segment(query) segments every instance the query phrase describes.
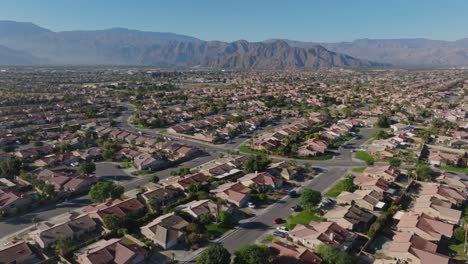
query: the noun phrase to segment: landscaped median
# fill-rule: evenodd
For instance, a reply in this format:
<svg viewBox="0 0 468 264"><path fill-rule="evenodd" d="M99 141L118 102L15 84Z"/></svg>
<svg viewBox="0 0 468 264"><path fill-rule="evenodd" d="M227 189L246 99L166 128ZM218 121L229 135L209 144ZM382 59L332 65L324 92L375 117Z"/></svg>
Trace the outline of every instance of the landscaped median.
<svg viewBox="0 0 468 264"><path fill-rule="evenodd" d="M310 210L305 210L293 216L289 216L286 223L284 225L288 230L292 230L297 224L308 224L312 221L322 221L326 220L324 219L319 216L318 215L316 210L314 209L308 209Z"/></svg>
<svg viewBox="0 0 468 264"><path fill-rule="evenodd" d="M352 192L355 189L353 183L353 176L347 176L346 178L340 181L330 189L327 191L325 195L330 197L335 198L344 191Z"/></svg>
<svg viewBox="0 0 468 264"><path fill-rule="evenodd" d="M365 151L357 151L355 154L355 158L363 161L368 165L373 165L375 161L371 154Z"/></svg>
<svg viewBox="0 0 468 264"><path fill-rule="evenodd" d="M259 155L264 154L264 152L257 150L255 150L247 146L244 145L239 147L239 151L247 154Z"/></svg>
<svg viewBox="0 0 468 264"><path fill-rule="evenodd" d="M462 173L467 174L468 174L468 168L457 167L453 166L441 166L440 169L443 170L449 171Z"/></svg>

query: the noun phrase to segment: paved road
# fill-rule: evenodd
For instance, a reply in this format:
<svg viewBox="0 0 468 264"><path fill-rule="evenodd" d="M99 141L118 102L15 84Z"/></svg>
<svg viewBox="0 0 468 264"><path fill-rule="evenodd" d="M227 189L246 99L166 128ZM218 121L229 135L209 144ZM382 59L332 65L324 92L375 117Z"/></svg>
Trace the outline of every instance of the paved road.
<svg viewBox="0 0 468 264"><path fill-rule="evenodd" d="M240 225L238 229L227 236L220 241L230 252L233 252L241 245L254 243L260 237L277 226L272 221L277 217L285 218L291 214L290 208L294 205L298 203L298 198L294 198L286 197L264 210L250 222L245 223ZM358 161L353 161L352 156L351 149L347 147L340 147L337 151L337 155L333 160L321 161L296 160L300 164L308 163L315 167L322 167L325 171L310 181L306 183L304 187L313 189L322 192L324 192L336 182L346 175L347 171L352 167L365 165ZM348 146L358 147L363 144L371 137L373 129L363 128L360 133L363 137L359 139L354 139L348 142Z"/></svg>

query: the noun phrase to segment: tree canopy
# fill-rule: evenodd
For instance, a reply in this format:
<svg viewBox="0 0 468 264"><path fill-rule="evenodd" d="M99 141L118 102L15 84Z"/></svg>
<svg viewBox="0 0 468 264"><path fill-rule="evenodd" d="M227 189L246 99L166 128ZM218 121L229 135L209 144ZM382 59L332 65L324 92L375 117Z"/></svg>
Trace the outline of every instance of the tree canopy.
<svg viewBox="0 0 468 264"><path fill-rule="evenodd" d="M109 181L101 181L91 187L89 194L91 201L96 202L103 202L110 198L115 199L120 198L124 192L124 190L123 186L117 185L113 182Z"/></svg>
<svg viewBox="0 0 468 264"><path fill-rule="evenodd" d="M227 249L220 245L214 245L210 246L202 252L195 262L198 264L229 264L231 261L231 255Z"/></svg>
<svg viewBox="0 0 468 264"><path fill-rule="evenodd" d="M311 209L317 206L320 202L322 197L320 192L310 189L304 189L301 194L300 197L300 204L302 208L307 209Z"/></svg>
<svg viewBox="0 0 468 264"><path fill-rule="evenodd" d="M82 175L86 175L94 173L96 169L96 164L92 162L84 162L79 165L78 172L79 173Z"/></svg>
<svg viewBox="0 0 468 264"><path fill-rule="evenodd" d="M234 264L269 264L271 259L271 251L266 246L262 245L259 245L254 244L250 245L244 245L239 248L234 254L235 254Z"/></svg>
<svg viewBox="0 0 468 264"><path fill-rule="evenodd" d="M246 172L250 173L258 171L259 172L266 170L271 161L266 155L256 155L254 156L250 156L243 164L243 168Z"/></svg>

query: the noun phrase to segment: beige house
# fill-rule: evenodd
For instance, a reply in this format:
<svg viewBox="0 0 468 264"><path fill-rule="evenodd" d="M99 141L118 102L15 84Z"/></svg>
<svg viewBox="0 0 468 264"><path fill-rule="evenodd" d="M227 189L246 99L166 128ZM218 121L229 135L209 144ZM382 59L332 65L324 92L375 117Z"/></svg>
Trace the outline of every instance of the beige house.
<svg viewBox="0 0 468 264"><path fill-rule="evenodd" d="M460 220L462 213L461 211L457 210L451 208L451 203L444 201L440 200L435 197L426 196L424 197L418 197L415 201L413 209L415 213L421 214L423 213L431 217L439 219L447 222L453 224L458 224Z"/></svg>
<svg viewBox="0 0 468 264"><path fill-rule="evenodd" d="M185 234L184 230L188 224L184 219L177 215L173 212L168 214L163 215L157 218L148 224L140 228L142 235L151 240L156 244L160 246L164 249L170 248L176 245L180 241L185 240Z"/></svg>
<svg viewBox="0 0 468 264"><path fill-rule="evenodd" d="M372 190L357 190L352 193L346 191L337 196L336 200L338 204L355 204L362 208L372 211L376 209L382 209L385 203L381 202L383 198L383 194L379 192Z"/></svg>
<svg viewBox="0 0 468 264"><path fill-rule="evenodd" d="M42 248L48 248L54 245L57 240L61 239L72 240L92 231L96 229L96 223L89 215L85 214L84 215L76 216L70 215L69 219L62 223L51 225L48 223L42 223L38 226L37 230L31 233L30 235L35 242Z"/></svg>
<svg viewBox="0 0 468 264"><path fill-rule="evenodd" d="M388 255L399 260L417 264L448 264L449 260L449 257L437 253L437 245L416 235L409 232L397 232L394 236L392 241L388 250Z"/></svg>
<svg viewBox="0 0 468 264"><path fill-rule="evenodd" d="M339 247L346 251L353 244L349 242L353 239L350 239L353 234L347 230L336 223L332 222L316 222L312 221L308 224L304 225L300 224L296 225L294 229L289 232L289 237L296 243L300 243L306 247L313 249L315 249L318 245L323 244Z"/></svg>
<svg viewBox="0 0 468 264"><path fill-rule="evenodd" d="M32 251L28 244L24 241L22 241L11 245L10 245L0 250L0 263L11 264L11 263L20 264L32 264L41 263L42 260L38 258L36 254Z"/></svg>
<svg viewBox="0 0 468 264"><path fill-rule="evenodd" d="M76 261L80 264L97 264L110 263L131 264L135 264L144 263L148 252L144 249L136 245L128 245L124 243L121 239L114 238L109 240L101 240L97 242L78 250L75 254Z"/></svg>
<svg viewBox="0 0 468 264"><path fill-rule="evenodd" d="M440 241L443 236L450 238L452 238L454 225L440 221L429 216L424 214L419 215L414 213L405 213L400 219L399 223L397 225L397 230L403 232L410 232L416 234L421 237L427 240L432 241Z"/></svg>

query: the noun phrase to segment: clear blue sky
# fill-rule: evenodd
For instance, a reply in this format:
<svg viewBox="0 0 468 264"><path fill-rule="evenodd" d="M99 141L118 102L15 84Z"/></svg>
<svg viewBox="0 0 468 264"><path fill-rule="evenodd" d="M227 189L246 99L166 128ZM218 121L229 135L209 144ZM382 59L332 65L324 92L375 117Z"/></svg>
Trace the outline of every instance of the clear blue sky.
<svg viewBox="0 0 468 264"><path fill-rule="evenodd" d="M468 37L468 0L131 0L0 0L0 20L28 21L56 31L83 29L102 29L114 27L123 27L148 31L171 32L190 35L206 40L217 40L230 41L240 39L259 41L271 38L284 38L307 41L346 41L361 38L396 38L423 37L435 39L451 40Z"/></svg>

